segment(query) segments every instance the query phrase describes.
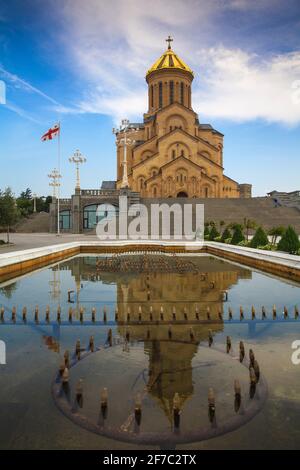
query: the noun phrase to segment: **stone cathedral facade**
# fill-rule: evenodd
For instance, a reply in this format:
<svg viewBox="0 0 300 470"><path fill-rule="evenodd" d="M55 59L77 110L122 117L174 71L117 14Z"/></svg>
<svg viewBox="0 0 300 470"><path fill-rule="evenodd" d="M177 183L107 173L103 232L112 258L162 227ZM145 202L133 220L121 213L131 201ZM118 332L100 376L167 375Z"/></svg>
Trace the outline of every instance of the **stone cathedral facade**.
<svg viewBox="0 0 300 470"><path fill-rule="evenodd" d="M130 125L136 130L131 133L135 143L127 148L127 167L129 187L132 191L138 192L142 198L152 197L157 198L181 197L196 198L240 198L251 197L251 184L240 184L224 174L223 159L223 134L215 129L209 124L201 123L192 106L192 84L194 76L193 72L171 48L171 39L168 38L168 48L146 73L146 80L148 87L148 110L144 115L143 123L135 123ZM117 189L121 188L122 184L124 147L121 142L124 138L121 131L117 135ZM130 127L127 136L131 138Z"/></svg>

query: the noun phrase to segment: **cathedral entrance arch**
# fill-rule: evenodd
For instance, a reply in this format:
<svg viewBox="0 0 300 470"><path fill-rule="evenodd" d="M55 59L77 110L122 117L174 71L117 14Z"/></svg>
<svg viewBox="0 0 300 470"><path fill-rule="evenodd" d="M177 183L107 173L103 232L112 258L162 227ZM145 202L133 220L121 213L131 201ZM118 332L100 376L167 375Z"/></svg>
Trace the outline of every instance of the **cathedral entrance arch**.
<svg viewBox="0 0 300 470"><path fill-rule="evenodd" d="M185 191L181 191L177 194L177 198L188 197L188 195Z"/></svg>

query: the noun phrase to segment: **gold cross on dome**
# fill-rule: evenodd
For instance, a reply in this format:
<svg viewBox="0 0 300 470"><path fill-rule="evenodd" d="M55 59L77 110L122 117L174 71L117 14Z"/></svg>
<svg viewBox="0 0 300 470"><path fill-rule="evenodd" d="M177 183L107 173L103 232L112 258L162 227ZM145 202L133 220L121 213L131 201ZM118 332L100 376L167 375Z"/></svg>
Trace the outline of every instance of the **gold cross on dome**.
<svg viewBox="0 0 300 470"><path fill-rule="evenodd" d="M167 44L168 42L168 48L170 51L171 47L171 42L173 42L173 40L170 35L169 35L167 39L166 40Z"/></svg>

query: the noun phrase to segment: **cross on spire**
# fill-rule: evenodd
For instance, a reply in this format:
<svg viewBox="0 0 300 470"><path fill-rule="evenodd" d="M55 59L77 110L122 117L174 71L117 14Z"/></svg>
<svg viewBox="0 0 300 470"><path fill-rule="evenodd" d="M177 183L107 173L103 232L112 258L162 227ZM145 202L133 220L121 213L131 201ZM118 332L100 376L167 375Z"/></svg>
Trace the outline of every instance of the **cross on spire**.
<svg viewBox="0 0 300 470"><path fill-rule="evenodd" d="M167 44L168 42L168 48L170 51L171 47L171 42L173 42L173 40L170 35L169 35L167 39L166 40Z"/></svg>

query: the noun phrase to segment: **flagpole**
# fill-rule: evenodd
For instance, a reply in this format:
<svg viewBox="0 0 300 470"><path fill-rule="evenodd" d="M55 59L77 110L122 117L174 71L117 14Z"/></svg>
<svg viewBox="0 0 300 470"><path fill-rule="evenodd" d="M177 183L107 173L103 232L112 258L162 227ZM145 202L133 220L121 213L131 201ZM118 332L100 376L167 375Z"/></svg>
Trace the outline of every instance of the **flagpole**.
<svg viewBox="0 0 300 470"><path fill-rule="evenodd" d="M60 179L59 177L58 184L58 190L57 209L57 236L61 235L60 234ZM60 126L60 122L57 124L59 125L58 140L58 172L60 176L60 156L61 152L60 143L60 130L61 130Z"/></svg>

